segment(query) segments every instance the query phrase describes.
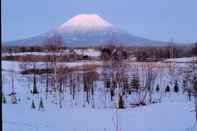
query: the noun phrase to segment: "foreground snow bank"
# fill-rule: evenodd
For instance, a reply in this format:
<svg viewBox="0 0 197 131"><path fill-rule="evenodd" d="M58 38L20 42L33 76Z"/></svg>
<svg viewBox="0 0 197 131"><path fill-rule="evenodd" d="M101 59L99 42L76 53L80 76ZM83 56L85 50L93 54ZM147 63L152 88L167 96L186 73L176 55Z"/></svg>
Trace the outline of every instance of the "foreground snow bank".
<svg viewBox="0 0 197 131"><path fill-rule="evenodd" d="M116 111L115 109L84 109L86 108L78 109L71 109L67 108L57 109L55 105L47 105L45 110L43 111L34 110L26 105L20 104L15 105L7 104L3 105L3 130L6 131L13 131L11 130L20 131L67 131L115 131L118 125L119 131L132 131L130 130L139 131L188 131L192 130L193 131L197 129L194 125L195 120L194 116L193 108L193 104L188 102L187 103L179 102L163 102L165 103L152 105L144 107ZM48 109L47 106L52 106Z"/></svg>

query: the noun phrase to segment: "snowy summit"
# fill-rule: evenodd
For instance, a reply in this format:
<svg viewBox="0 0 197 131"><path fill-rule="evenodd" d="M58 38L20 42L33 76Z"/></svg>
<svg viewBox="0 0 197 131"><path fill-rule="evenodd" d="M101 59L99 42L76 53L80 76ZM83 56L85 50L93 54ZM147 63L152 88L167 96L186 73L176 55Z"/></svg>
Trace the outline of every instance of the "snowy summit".
<svg viewBox="0 0 197 131"><path fill-rule="evenodd" d="M100 28L113 27L113 25L108 22L98 15L96 14L81 14L76 16L75 16L60 26L58 29L59 30L63 31L67 29L68 28L84 29Z"/></svg>

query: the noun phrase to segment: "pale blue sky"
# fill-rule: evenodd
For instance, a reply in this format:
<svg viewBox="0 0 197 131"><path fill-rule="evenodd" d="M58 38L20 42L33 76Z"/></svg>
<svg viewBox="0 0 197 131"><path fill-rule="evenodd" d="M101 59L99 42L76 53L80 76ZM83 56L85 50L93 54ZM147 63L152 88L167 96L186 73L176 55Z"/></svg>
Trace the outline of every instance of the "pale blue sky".
<svg viewBox="0 0 197 131"><path fill-rule="evenodd" d="M63 23L73 16L84 13L92 13L97 14L104 18L113 24L123 29L132 34L150 39L157 40L167 41L173 38L175 42L190 42L197 41L197 0L2 0L2 37L3 41L8 41L21 39L37 35L41 33L50 31Z"/></svg>

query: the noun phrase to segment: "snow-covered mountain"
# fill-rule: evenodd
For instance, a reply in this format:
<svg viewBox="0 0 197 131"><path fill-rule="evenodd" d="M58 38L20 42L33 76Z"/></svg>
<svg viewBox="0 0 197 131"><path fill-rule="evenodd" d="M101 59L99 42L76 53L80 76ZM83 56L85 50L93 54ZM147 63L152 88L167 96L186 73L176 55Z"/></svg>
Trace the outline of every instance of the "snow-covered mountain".
<svg viewBox="0 0 197 131"><path fill-rule="evenodd" d="M89 31L102 29L109 28L114 28L113 25L103 19L99 16L95 14L89 14L91 15L84 14L80 14L82 15L78 15L72 18L57 28L58 31L60 32L64 32L70 30L71 32L74 31L74 32L77 31Z"/></svg>
<svg viewBox="0 0 197 131"><path fill-rule="evenodd" d="M44 33L34 37L21 40L14 41L8 42L4 42L5 45L22 45L26 46L35 45L39 46L45 44L48 39L54 36L61 36L63 39L66 46L78 47L78 46L82 47L91 46L98 46L102 45L111 44L129 46L146 46L159 45L163 45L164 43L165 42L161 42L150 40L132 35L118 28L105 20L99 16L95 14L82 14L74 17L69 20L52 31L47 33Z"/></svg>

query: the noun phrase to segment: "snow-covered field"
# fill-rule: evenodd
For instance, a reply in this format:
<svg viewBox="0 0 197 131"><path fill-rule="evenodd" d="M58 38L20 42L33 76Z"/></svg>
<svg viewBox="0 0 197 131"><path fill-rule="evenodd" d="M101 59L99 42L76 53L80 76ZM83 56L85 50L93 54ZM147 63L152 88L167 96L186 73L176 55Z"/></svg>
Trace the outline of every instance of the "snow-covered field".
<svg viewBox="0 0 197 131"><path fill-rule="evenodd" d="M170 62L183 63L189 63L193 61L194 59L196 62L197 58L197 57L185 57L183 58L176 58L172 59L174 58L170 59L167 59L163 62Z"/></svg>
<svg viewBox="0 0 197 131"><path fill-rule="evenodd" d="M73 53L73 52L79 55L84 55L84 56L86 55L92 57L99 57L101 54L101 52L93 49L88 49L84 50L80 49L74 49L72 53L70 50L65 50L62 52L61 53L57 52L26 52L10 53L2 53L1 56L10 56L10 55L15 56L19 56L32 55L39 56L54 55L58 55L56 56L60 55L64 55Z"/></svg>
<svg viewBox="0 0 197 131"><path fill-rule="evenodd" d="M18 71L22 70L22 67L21 66L28 63L29 64L29 68L33 68L33 64L34 62L29 63L27 62L8 61L3 61L2 64L2 68L3 70L12 71L18 72ZM62 66L71 67L69 68L73 67L77 67L85 65L102 65L102 62L98 61L79 61L75 62L58 62L58 66ZM36 68L39 69L46 68L46 63L44 62L35 62L36 64Z"/></svg>
<svg viewBox="0 0 197 131"><path fill-rule="evenodd" d="M129 109L120 110L112 109L89 109L83 108L77 109L67 108L59 109L52 105L46 105L46 109L43 111L34 110L30 108L30 105L20 103L15 105L9 104L3 104L3 130L6 131L67 131L132 131L130 130L140 131L196 131L197 129L194 124L195 120L195 115L193 111L193 102L169 102L164 103L152 105L144 107ZM119 129L117 130L117 124Z"/></svg>
<svg viewBox="0 0 197 131"><path fill-rule="evenodd" d="M3 71L3 92L6 97L7 103L3 105L3 130L6 131L197 131L197 127L195 123L194 100L189 101L187 96L180 91L179 93L175 93L172 91L168 93L163 93L161 90L160 93L155 93L155 98L159 98L162 96L161 102L160 103L144 106L133 108L129 107L125 109L115 109L113 105L116 103L111 103L105 100L103 93L104 93L98 81L98 88L96 91L95 98L95 107L93 108L90 106L83 106L82 100L84 96L79 94L77 96L77 101L72 101L72 96L66 91L64 98L65 99L62 104L64 108L59 108L58 104L51 103L52 98L45 99L45 93L34 96L30 93L27 85L28 83L26 79L23 76L16 72L14 75L15 79L15 89L17 98L21 98L20 99L17 104L11 104L10 96L8 95L11 91L11 77L10 72ZM2 61L2 68L6 70L13 70L18 71L20 68L18 62L14 62ZM156 83L164 83L160 86L166 86L171 78L166 76L160 80L158 79ZM80 66L84 64L84 62L78 62L74 63L66 63L67 66ZM38 107L40 98L42 98L44 103L44 110L39 110ZM31 109L32 100L35 100L36 109ZM126 102L127 106L129 102L134 97L128 97ZM101 64L100 62L86 62L92 64L92 63ZM39 84L40 90L42 90L42 84ZM177 75L176 73L173 75Z"/></svg>

